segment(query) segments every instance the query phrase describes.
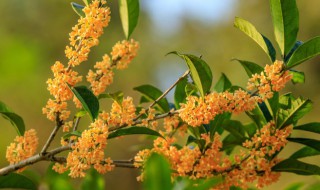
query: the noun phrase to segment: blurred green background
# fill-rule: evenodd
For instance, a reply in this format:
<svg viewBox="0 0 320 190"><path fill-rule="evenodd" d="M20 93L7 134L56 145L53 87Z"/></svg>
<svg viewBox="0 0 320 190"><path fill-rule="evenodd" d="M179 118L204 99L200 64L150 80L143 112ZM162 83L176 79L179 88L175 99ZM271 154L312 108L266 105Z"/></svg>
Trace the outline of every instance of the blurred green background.
<svg viewBox="0 0 320 190"><path fill-rule="evenodd" d="M255 25L259 31L271 39L274 44L272 22L269 12L268 1L258 1L254 0L238 1L234 0L216 1L202 0L194 2L189 0L183 1L141 0L141 9L139 23L132 37L139 41L141 46L139 54L127 70L117 71L114 82L107 91L112 92L122 90L126 95L135 97L135 102L138 103L138 94L132 90L133 87L147 83L155 85L164 90L184 72L186 68L180 59L174 56L165 56L165 54L173 50L202 56L212 68L215 82L223 71L234 84L245 86L247 78L239 63L229 61L234 58L253 61L261 65L268 63L267 57L259 47L242 33L233 27L233 18L237 16L247 19ZM24 118L27 129L35 128L39 135L41 146L45 141L55 125L44 116L41 110L50 96L46 88L46 80L53 75L49 68L57 59L65 63L64 49L68 42L68 34L78 17L71 9L70 0L31 0L27 1L17 0L1 0L0 5L0 100L4 102L13 110ZM306 84L290 85L286 91L293 91L296 96L301 95L312 100L315 104L313 111L300 122L320 121L320 99L319 95L320 79L320 56L301 65L295 69L306 72ZM109 53L113 44L124 38L119 18L117 1L110 1L112 17L110 26L106 29L98 47L93 48L88 61L80 66L79 70L83 75L105 53ZM320 16L320 1L310 1L296 0L300 11L300 31L297 39L305 41L320 34L319 20ZM135 136L114 140L108 144L107 154L114 159L129 159L133 157L140 147L145 147L146 142L151 142L142 137ZM106 186L110 189L141 189L140 183L136 182L137 170L118 168L105 175ZM6 120L0 118L1 131L0 136L0 167L7 165L5 154L6 147L11 143L16 135L15 131ZM283 174L279 182L264 189L282 189L292 182L303 181L310 184L316 181L316 177L303 177L291 174ZM31 167L43 175L46 171L48 163L43 162ZM300 146L292 144L285 149L284 154L290 154ZM320 165L319 157L312 157L304 160ZM56 140L52 146L59 145L60 138ZM107 110L109 105L107 100L104 105ZM86 120L81 127L86 127ZM241 120L248 121L247 117Z"/></svg>

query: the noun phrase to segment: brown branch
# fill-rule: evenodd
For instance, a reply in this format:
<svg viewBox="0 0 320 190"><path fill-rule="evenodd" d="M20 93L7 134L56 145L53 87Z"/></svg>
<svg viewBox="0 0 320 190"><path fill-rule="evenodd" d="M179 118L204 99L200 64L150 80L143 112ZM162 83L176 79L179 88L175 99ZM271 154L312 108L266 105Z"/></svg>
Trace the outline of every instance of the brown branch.
<svg viewBox="0 0 320 190"><path fill-rule="evenodd" d="M41 154L46 154L46 152L49 147L51 143L54 139L58 131L63 124L63 123L60 119L60 113L58 113L60 112L56 113L56 125L52 132L51 132L50 136L45 144L42 149L40 153Z"/></svg>

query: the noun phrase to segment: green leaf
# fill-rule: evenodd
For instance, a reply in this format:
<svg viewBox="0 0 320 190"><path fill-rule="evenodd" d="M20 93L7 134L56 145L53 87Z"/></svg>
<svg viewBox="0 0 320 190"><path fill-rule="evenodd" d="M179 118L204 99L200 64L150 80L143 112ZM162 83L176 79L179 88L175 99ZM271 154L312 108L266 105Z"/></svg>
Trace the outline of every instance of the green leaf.
<svg viewBox="0 0 320 190"><path fill-rule="evenodd" d="M123 100L124 93L122 91L118 91L114 93L104 93L99 95L98 98L99 100L105 98L110 98L115 101L119 104L121 105Z"/></svg>
<svg viewBox="0 0 320 190"><path fill-rule="evenodd" d="M237 60L242 65L246 72L249 78L251 78L253 74L259 74L264 71L264 68L257 64L253 62L247 61L236 59L233 60Z"/></svg>
<svg viewBox="0 0 320 190"><path fill-rule="evenodd" d="M318 179L318 182L317 182L306 187L304 190L316 190L320 189L320 183Z"/></svg>
<svg viewBox="0 0 320 190"><path fill-rule="evenodd" d="M45 180L48 186L48 189L53 190L62 190L60 189L67 190L72 190L74 189L70 181L70 177L68 176L68 172L63 172L65 173L60 174L53 170L52 168L54 164L55 163L51 163L48 168L45 176Z"/></svg>
<svg viewBox="0 0 320 190"><path fill-rule="evenodd" d="M250 124L247 124L243 126L245 131L247 132L249 138L253 137L256 133L258 129L256 125L257 124L252 123L248 123Z"/></svg>
<svg viewBox="0 0 320 190"><path fill-rule="evenodd" d="M198 90L199 91L197 87L197 86L194 85L190 83L187 83L186 87L185 85L185 93L187 96L196 95L197 95Z"/></svg>
<svg viewBox="0 0 320 190"><path fill-rule="evenodd" d="M229 120L231 117L231 113L227 112L224 112L224 113L216 115L213 121L212 119L209 124L210 132L210 137L212 140L216 132L219 132L217 133L222 134L223 130L222 125L225 120Z"/></svg>
<svg viewBox="0 0 320 190"><path fill-rule="evenodd" d="M217 185L223 182L223 181L222 177L211 177L211 178L204 180L198 181L197 185L193 184L190 186L184 189L185 190L206 190L211 189Z"/></svg>
<svg viewBox="0 0 320 190"><path fill-rule="evenodd" d="M90 3L91 5L92 0L83 0L83 1L87 7Z"/></svg>
<svg viewBox="0 0 320 190"><path fill-rule="evenodd" d="M267 121L264 114L260 108L261 107L257 106L253 109L254 110L248 111L246 113L251 119L258 127L258 128L262 128L267 122Z"/></svg>
<svg viewBox="0 0 320 190"><path fill-rule="evenodd" d="M212 84L212 74L211 70L209 66L205 61L200 58L193 55L187 54L181 54L175 51L171 52L167 54L173 54L177 55L183 59L184 59L191 73L191 77L194 83L197 87L202 97L204 97L205 94L209 92Z"/></svg>
<svg viewBox="0 0 320 190"><path fill-rule="evenodd" d="M81 190L104 190L105 188L105 183L104 179L101 174L98 173L95 169L91 168L87 173L83 181L82 182L81 186Z"/></svg>
<svg viewBox="0 0 320 190"><path fill-rule="evenodd" d="M82 133L79 131L73 131L71 132L70 132L64 135L63 138L64 139L68 139L72 136L82 137L81 136Z"/></svg>
<svg viewBox="0 0 320 190"><path fill-rule="evenodd" d="M320 155L320 151L317 150L308 146L306 146L302 148L297 151L290 156L290 158L295 159L296 159L312 156Z"/></svg>
<svg viewBox="0 0 320 190"><path fill-rule="evenodd" d="M243 141L246 139L245 135L245 131L243 125L240 121L232 120L225 120L222 125L223 128L235 137L240 140Z"/></svg>
<svg viewBox="0 0 320 190"><path fill-rule="evenodd" d="M171 171L169 163L164 157L158 154L154 153L153 153L146 162L145 167L145 175L144 184L143 182L144 189L151 190L170 190L172 189L171 178Z"/></svg>
<svg viewBox="0 0 320 190"><path fill-rule="evenodd" d="M188 84L188 82L187 78L183 78L185 79L180 80L176 86L175 89L174 96L174 100L176 108L180 108L180 103L185 103L186 100L185 100L187 96L186 93L185 89L187 84Z"/></svg>
<svg viewBox="0 0 320 190"><path fill-rule="evenodd" d="M36 190L37 188L33 181L32 181L28 178L22 175L15 173L10 173L10 174L2 176L0 176L0 188L12 188L27 189Z"/></svg>
<svg viewBox="0 0 320 190"><path fill-rule="evenodd" d="M286 186L285 190L297 190L301 189L304 185L304 183L302 182L296 182L298 183L290 184L287 188Z"/></svg>
<svg viewBox="0 0 320 190"><path fill-rule="evenodd" d="M291 68L300 64L305 61L314 57L315 56L320 54L320 36L318 36L306 42L297 48L295 52L292 55L287 64L287 68Z"/></svg>
<svg viewBox="0 0 320 190"><path fill-rule="evenodd" d="M294 71L295 70L291 70L289 71L292 76L292 79L291 79L294 85L295 84L300 83L304 83L305 81L305 76L304 72Z"/></svg>
<svg viewBox="0 0 320 190"><path fill-rule="evenodd" d="M279 172L285 172L294 173L300 175L320 175L320 167L316 165L306 163L293 159L286 159L275 165L272 169L272 171Z"/></svg>
<svg viewBox="0 0 320 190"><path fill-rule="evenodd" d="M139 0L119 0L119 11L123 29L126 37L128 39L134 30L138 22L139 14Z"/></svg>
<svg viewBox="0 0 320 190"><path fill-rule="evenodd" d="M288 125L296 123L296 122L312 109L312 102L309 100L304 100L300 98L295 99L291 98L288 99L291 101L291 104L289 108L287 109L279 109L277 120L277 125L280 129Z"/></svg>
<svg viewBox="0 0 320 190"><path fill-rule="evenodd" d="M84 116L88 113L86 110L82 109L76 113L75 116L75 117L80 118Z"/></svg>
<svg viewBox="0 0 320 190"><path fill-rule="evenodd" d="M214 89L218 92L223 92L230 88L232 85L231 81L228 78L223 72L222 74L218 81L214 87Z"/></svg>
<svg viewBox="0 0 320 190"><path fill-rule="evenodd" d="M301 125L294 127L294 130L302 130L316 133L320 134L320 123L318 122L312 122L310 123L306 123L308 124Z"/></svg>
<svg viewBox="0 0 320 190"><path fill-rule="evenodd" d="M68 84L69 87L73 93L78 99L81 102L84 109L84 110L88 112L91 119L93 121L98 117L99 111L99 102L96 96L85 86L72 87Z"/></svg>
<svg viewBox="0 0 320 190"><path fill-rule="evenodd" d="M17 134L21 136L24 135L25 129L25 125L23 120L20 116L15 113L11 112L9 108L2 102L0 100L0 114L6 119L10 121L10 122L17 132Z"/></svg>
<svg viewBox="0 0 320 190"><path fill-rule="evenodd" d="M276 52L272 44L269 39L268 39L257 31L257 29L249 22L241 18L237 17L236 17L234 22L234 26L239 29L247 35L257 43L267 54L272 62L275 62Z"/></svg>
<svg viewBox="0 0 320 190"><path fill-rule="evenodd" d="M131 127L126 128L115 130L117 131L112 132L108 135L108 139L110 139L122 136L131 135L136 135L134 134L143 135L149 135L161 137L163 138L163 136L159 133L156 131L146 127L137 127L133 126Z"/></svg>
<svg viewBox="0 0 320 190"><path fill-rule="evenodd" d="M290 51L286 56L284 59L284 61L286 64L291 57L294 52L295 52L297 48L301 46L303 43L302 41L296 41L295 45L293 47Z"/></svg>
<svg viewBox="0 0 320 190"><path fill-rule="evenodd" d="M228 155L230 155L236 146L241 146L244 141L239 138L238 138L231 134L229 134L222 140L223 146L221 150L222 151L223 151Z"/></svg>
<svg viewBox="0 0 320 190"><path fill-rule="evenodd" d="M271 12L272 17L273 21L274 31L276 40L281 50L282 54L285 57L289 52L294 45L296 41L299 28L299 14L298 9L296 4L296 0L270 0Z"/></svg>
<svg viewBox="0 0 320 190"><path fill-rule="evenodd" d="M308 146L317 150L320 151L320 140L311 139L305 138L287 138L288 141L302 144Z"/></svg>
<svg viewBox="0 0 320 190"><path fill-rule="evenodd" d="M85 13L83 11L84 6L73 2L71 2L71 5L74 11L81 17L85 17Z"/></svg>
<svg viewBox="0 0 320 190"><path fill-rule="evenodd" d="M276 118L278 112L279 106L279 94L278 92L274 92L273 95L274 96L266 101L266 106L268 107L269 111L274 119L275 118Z"/></svg>
<svg viewBox="0 0 320 190"><path fill-rule="evenodd" d="M141 93L143 96L151 101L154 101L158 99L163 93L157 88L151 85L143 85L133 88L135 90ZM163 98L157 102L156 103L156 109L157 107L159 111L163 113L168 112L170 111L169 104L167 100L168 99Z"/></svg>

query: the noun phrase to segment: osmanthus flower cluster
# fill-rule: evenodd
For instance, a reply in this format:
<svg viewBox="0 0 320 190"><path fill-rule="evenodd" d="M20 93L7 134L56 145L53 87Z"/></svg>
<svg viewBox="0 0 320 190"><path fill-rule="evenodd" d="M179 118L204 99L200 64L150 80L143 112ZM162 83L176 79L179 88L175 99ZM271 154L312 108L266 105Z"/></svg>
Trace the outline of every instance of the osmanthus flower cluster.
<svg viewBox="0 0 320 190"><path fill-rule="evenodd" d="M205 147L202 151L198 146L184 146L179 149L175 144L177 143L176 139L168 136L165 138L157 138L154 142L152 149L145 149L139 152L135 158L135 167L143 167L143 164L153 152L159 153L168 159L173 171L173 176L187 176L193 179L202 178L209 178L215 176L223 176L225 181L214 189L228 189L232 186L235 186L243 188L248 188L248 184L255 182L257 187L261 188L269 184L278 180L280 173L272 172L271 168L281 160L276 157L276 153L280 151L285 146L287 142L286 138L291 134L292 126L284 127L286 128L280 130L275 128L275 123L272 121L265 125L262 129L257 131L255 135L251 139L246 141L243 145L248 150L241 150L240 153L233 156L226 156L221 148L222 148L222 143L220 135L216 133L211 141L209 134L202 134L201 138L205 143ZM139 180L143 180L143 174L137 178Z"/></svg>
<svg viewBox="0 0 320 190"><path fill-rule="evenodd" d="M256 105L256 103L260 103L265 100L273 97L273 91L280 91L285 85L293 77L289 73L289 71L283 71L284 66L282 61L277 61L272 65L266 65L263 72L260 74L254 74L249 80L247 89L250 90L258 89L258 92L255 94L251 94L241 89L237 90L232 93L227 91L221 93L213 92L208 94L204 97L191 96L187 97L187 102L181 105L181 110L179 114L180 118L185 122L194 127L199 126L202 124L208 124L217 115L222 113L227 112L238 114L246 111L250 111L254 109Z"/></svg>

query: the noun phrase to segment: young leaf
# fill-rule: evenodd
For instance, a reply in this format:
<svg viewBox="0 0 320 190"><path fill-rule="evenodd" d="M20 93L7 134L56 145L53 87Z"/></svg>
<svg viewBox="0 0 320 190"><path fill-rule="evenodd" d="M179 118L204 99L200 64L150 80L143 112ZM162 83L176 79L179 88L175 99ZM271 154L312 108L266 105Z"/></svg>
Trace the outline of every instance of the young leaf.
<svg viewBox="0 0 320 190"><path fill-rule="evenodd" d="M275 165L272 169L272 171L281 172L287 172L294 173L300 175L320 175L320 167L316 165L306 163L293 159L286 159Z"/></svg>
<svg viewBox="0 0 320 190"><path fill-rule="evenodd" d="M294 130L302 130L316 133L320 134L320 123L318 122L312 122L310 123L306 123L308 124L301 125L294 127Z"/></svg>
<svg viewBox="0 0 320 190"><path fill-rule="evenodd" d="M81 17L85 17L85 14L82 9L85 7L81 5L73 2L71 2L71 5L74 11Z"/></svg>
<svg viewBox="0 0 320 190"><path fill-rule="evenodd" d="M105 188L105 183L104 179L101 174L98 173L95 169L91 168L86 174L86 175L83 181L82 182L81 186L81 190L104 190Z"/></svg>
<svg viewBox="0 0 320 190"><path fill-rule="evenodd" d="M300 83L304 83L305 81L305 77L304 72L294 71L296 70L291 70L289 71L292 76L292 79L291 79L294 85L295 84Z"/></svg>
<svg viewBox="0 0 320 190"><path fill-rule="evenodd" d="M32 181L28 178L22 175L15 173L10 173L10 174L2 176L0 176L0 188L16 188L23 189L36 190L37 188L33 181Z"/></svg>
<svg viewBox="0 0 320 190"><path fill-rule="evenodd" d="M212 84L212 74L211 70L209 66L205 61L200 58L193 55L187 54L181 54L175 51L167 54L173 54L177 55L183 59L184 59L191 73L191 77L198 89L202 97L208 92L209 92Z"/></svg>
<svg viewBox="0 0 320 190"><path fill-rule="evenodd" d="M81 102L84 109L84 110L88 112L91 119L93 121L98 117L99 111L99 102L96 96L85 86L72 87L69 85L68 85L71 90L73 93L78 99Z"/></svg>
<svg viewBox="0 0 320 190"><path fill-rule="evenodd" d="M169 163L164 157L158 154L154 153L149 157L145 165L145 172L144 177L145 175L144 184L143 182L144 189L151 190L170 190L172 189L171 178L171 171Z"/></svg>
<svg viewBox="0 0 320 190"><path fill-rule="evenodd" d="M240 59L235 59L233 60L237 60L242 66L245 70L249 78L251 78L253 74L259 74L264 71L264 68L257 64L249 61L239 60Z"/></svg>
<svg viewBox="0 0 320 190"><path fill-rule="evenodd" d="M118 91L114 93L108 93L100 94L98 97L99 100L103 98L110 98L112 99L121 105L123 100L123 97L124 95L122 91Z"/></svg>
<svg viewBox="0 0 320 190"><path fill-rule="evenodd" d="M187 96L185 90L185 88L188 83L188 82L187 78L183 78L185 79L180 80L176 86L175 89L174 96L174 100L176 108L180 108L180 103L185 103L185 100Z"/></svg>
<svg viewBox="0 0 320 190"><path fill-rule="evenodd" d="M247 35L257 43L267 54L272 62L275 62L276 52L272 44L269 39L268 39L257 31L257 29L249 22L241 18L237 17L236 17L234 22L234 26L239 29Z"/></svg>
<svg viewBox="0 0 320 190"><path fill-rule="evenodd" d="M126 37L128 40L129 38L136 26L138 22L139 14L139 0L119 0L119 11L123 29Z"/></svg>
<svg viewBox="0 0 320 190"><path fill-rule="evenodd" d="M68 139L72 136L82 137L81 136L81 132L79 131L73 131L71 132L70 132L64 135L63 138L64 139Z"/></svg>
<svg viewBox="0 0 320 190"><path fill-rule="evenodd" d="M290 158L295 159L296 159L312 156L320 155L320 151L317 150L308 146L306 146L302 148L297 151L290 156Z"/></svg>
<svg viewBox="0 0 320 190"><path fill-rule="evenodd" d="M112 132L108 135L108 139L110 139L122 136L131 135L137 135L135 134L142 135L148 135L160 137L164 137L159 133L156 131L146 127L137 127L133 126L131 127L126 128L115 130L117 131Z"/></svg>
<svg viewBox="0 0 320 190"><path fill-rule="evenodd" d="M274 31L276 40L281 50L282 54L285 58L289 52L294 45L296 41L297 35L299 28L299 14L298 9L296 4L296 0L270 0L271 12L272 17L273 21Z"/></svg>
<svg viewBox="0 0 320 190"><path fill-rule="evenodd" d="M297 48L295 52L292 55L287 63L287 68L291 68L298 65L307 60L319 54L320 54L320 36L318 36L306 42Z"/></svg>
<svg viewBox="0 0 320 190"><path fill-rule="evenodd" d="M135 90L141 93L143 96L151 101L154 101L162 95L162 92L157 88L151 85L143 85L133 88ZM163 113L168 112L170 111L169 107L169 103L168 103L167 99L163 98L157 102L156 103L156 108Z"/></svg>
<svg viewBox="0 0 320 190"><path fill-rule="evenodd" d="M302 144L308 146L317 150L320 151L320 140L311 139L303 138L287 138L288 141Z"/></svg>
<svg viewBox="0 0 320 190"><path fill-rule="evenodd" d="M2 102L0 100L0 115L1 115L6 119L10 121L10 122L17 132L17 134L21 136L24 135L25 129L25 125L23 120L20 116L15 113L11 112L9 108Z"/></svg>
<svg viewBox="0 0 320 190"><path fill-rule="evenodd" d="M291 104L289 108L287 109L279 109L278 116L277 125L280 129L288 125L292 124L296 122L301 118L307 113L311 110L312 106L312 102L309 100L304 100L300 98L295 99L291 98L288 99L291 101Z"/></svg>
<svg viewBox="0 0 320 190"><path fill-rule="evenodd" d="M232 86L231 82L228 78L223 72L222 74L218 81L214 87L214 89L218 92L223 92L228 89Z"/></svg>

